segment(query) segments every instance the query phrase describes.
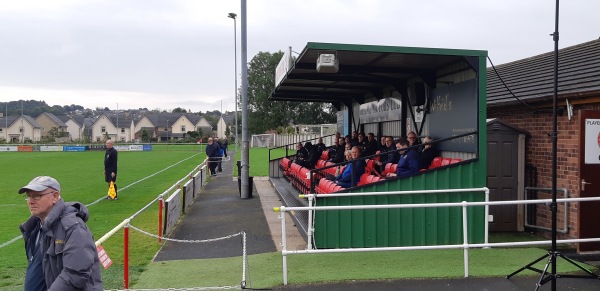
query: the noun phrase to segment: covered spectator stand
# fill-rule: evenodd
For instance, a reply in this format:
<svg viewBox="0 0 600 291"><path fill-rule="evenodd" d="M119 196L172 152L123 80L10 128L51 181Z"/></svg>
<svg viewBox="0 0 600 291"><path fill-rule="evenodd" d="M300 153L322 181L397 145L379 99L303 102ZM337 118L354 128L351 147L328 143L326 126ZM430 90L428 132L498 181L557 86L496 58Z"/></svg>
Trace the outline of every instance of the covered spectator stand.
<svg viewBox="0 0 600 291"><path fill-rule="evenodd" d="M379 196L360 196L358 192L369 192L481 188L486 186L486 51L322 43L309 43L294 60L287 52L277 68L275 88L269 99L276 101L297 101L299 107L305 101L330 103L337 109L341 135L346 135L354 131L373 132L378 139L382 136L405 137L408 131L415 131L419 137L432 136L435 146L448 163L442 163L406 178L370 179L361 180L358 186L346 189L333 189L317 178L324 177L314 170L308 175L301 169L292 169L294 155L270 160L272 180L299 171L292 183L310 185L296 188L314 191L352 192L358 195L349 197L318 197L316 206L408 204L485 201L485 194L481 192L398 194ZM316 248L375 247L452 244L463 244L461 208L443 207L441 208L346 210L316 211L314 219L314 240ZM483 206L468 208L469 243L481 243L485 241L486 219L485 210Z"/></svg>

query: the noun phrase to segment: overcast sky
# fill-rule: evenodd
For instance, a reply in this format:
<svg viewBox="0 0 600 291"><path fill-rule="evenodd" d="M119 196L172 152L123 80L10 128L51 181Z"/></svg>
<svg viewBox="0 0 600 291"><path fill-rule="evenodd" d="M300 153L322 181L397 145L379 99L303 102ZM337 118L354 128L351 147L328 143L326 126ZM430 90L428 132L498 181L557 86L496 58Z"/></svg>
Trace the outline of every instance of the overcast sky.
<svg viewBox="0 0 600 291"><path fill-rule="evenodd" d="M234 21L226 16L231 12L237 13L238 77L240 72L241 3L237 0L0 0L0 102L29 99L46 101L50 106L77 104L89 108L104 107L124 109L144 107L166 109L180 107L194 111L234 110ZM247 0L248 62L260 51L276 52L290 47L299 53L308 42L322 42L486 50L496 65L552 51L554 44L550 34L554 31L555 1L549 0L363 0ZM600 38L600 0L562 0L560 8L560 49Z"/></svg>

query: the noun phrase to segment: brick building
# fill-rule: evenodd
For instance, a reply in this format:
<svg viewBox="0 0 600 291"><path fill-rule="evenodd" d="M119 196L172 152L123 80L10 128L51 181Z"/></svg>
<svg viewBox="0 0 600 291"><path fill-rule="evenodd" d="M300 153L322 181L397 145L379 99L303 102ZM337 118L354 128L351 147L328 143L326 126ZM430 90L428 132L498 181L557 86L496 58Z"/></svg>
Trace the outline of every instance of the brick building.
<svg viewBox="0 0 600 291"><path fill-rule="evenodd" d="M581 197L600 196L600 160L589 162L585 156L600 150L600 135L597 144L585 143L586 127L589 134L599 134L591 131L596 128L586 126L586 120L600 120L600 39L559 50L558 123L557 156L557 188L566 188L570 197ZM554 52L543 54L487 69L487 90L488 118L497 118L510 125L530 133L526 141L527 186L551 188L552 171L552 141L549 135L552 131L553 121L552 107L554 82ZM600 229L595 225L600 219L600 202L582 202L569 204L567 214L567 231L559 234L559 238L573 238L600 237ZM551 227L551 213L548 206L541 205L534 208L536 225L547 228ZM579 251L600 250L600 243L587 243L579 245ZM559 203L558 212L557 229L565 226L563 205ZM537 192L537 199L551 198L550 192ZM567 109L572 105L572 114Z"/></svg>

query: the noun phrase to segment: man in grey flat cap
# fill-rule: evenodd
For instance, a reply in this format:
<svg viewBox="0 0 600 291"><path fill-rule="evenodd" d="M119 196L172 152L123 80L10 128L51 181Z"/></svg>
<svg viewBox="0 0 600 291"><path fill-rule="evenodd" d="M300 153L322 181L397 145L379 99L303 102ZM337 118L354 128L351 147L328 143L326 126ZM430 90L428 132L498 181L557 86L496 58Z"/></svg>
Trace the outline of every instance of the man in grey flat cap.
<svg viewBox="0 0 600 291"><path fill-rule="evenodd" d="M25 241L25 246L28 262L24 286L24 291L33 290L103 290L99 260L93 237L85 222L89 219L89 214L86 206L78 202L64 202L61 196L61 187L57 180L48 176L39 176L32 180L18 191L19 195L25 193L31 216L28 220L19 226Z"/></svg>

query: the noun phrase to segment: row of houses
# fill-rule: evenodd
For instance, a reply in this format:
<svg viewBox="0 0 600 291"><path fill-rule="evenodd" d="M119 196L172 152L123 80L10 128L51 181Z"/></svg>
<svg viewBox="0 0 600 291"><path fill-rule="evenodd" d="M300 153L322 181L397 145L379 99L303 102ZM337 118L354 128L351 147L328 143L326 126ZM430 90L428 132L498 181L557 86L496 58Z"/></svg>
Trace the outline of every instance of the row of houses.
<svg viewBox="0 0 600 291"><path fill-rule="evenodd" d="M0 116L0 139L12 143L38 142L46 140L52 140L56 142L66 142L81 141L102 142L107 139L111 139L121 142L128 142L141 141L145 131L150 139L161 142L174 141L185 138L188 132L200 129L206 134L210 132L214 135L221 137L226 137L227 127L233 125L225 121L224 116L219 118L216 129L201 115L181 113L153 113L145 114L138 118L103 113L96 117L86 118L82 116L62 116L58 117L51 113L44 112L34 118L28 115L12 116Z"/></svg>

